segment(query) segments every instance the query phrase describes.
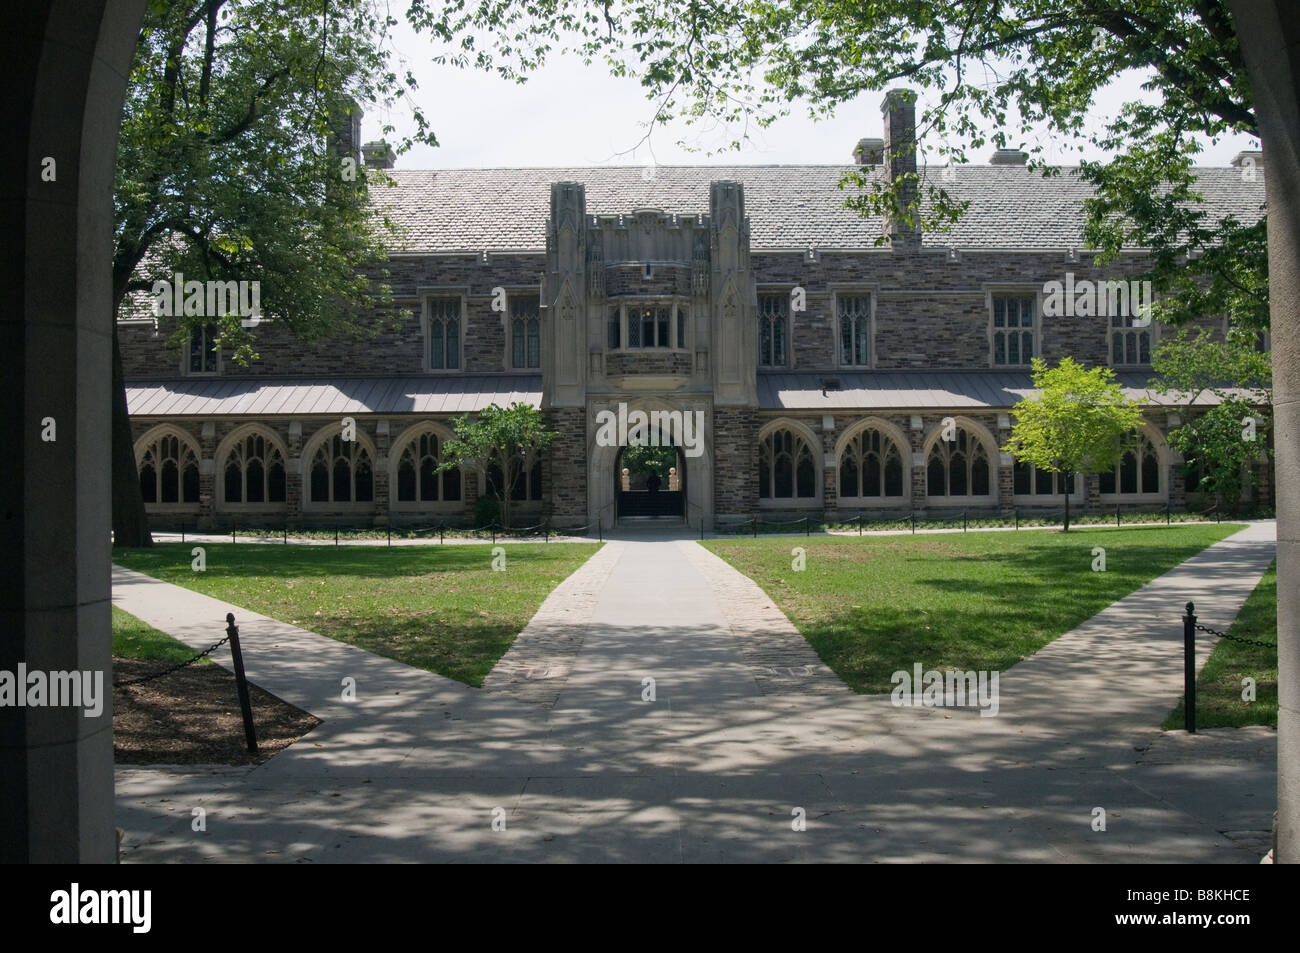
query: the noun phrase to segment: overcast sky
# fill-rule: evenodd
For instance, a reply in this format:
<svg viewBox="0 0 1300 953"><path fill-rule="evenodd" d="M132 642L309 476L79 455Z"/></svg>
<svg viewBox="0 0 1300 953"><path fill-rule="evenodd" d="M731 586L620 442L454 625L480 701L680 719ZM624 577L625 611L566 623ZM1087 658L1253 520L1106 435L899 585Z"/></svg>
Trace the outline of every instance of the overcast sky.
<svg viewBox="0 0 1300 953"><path fill-rule="evenodd" d="M646 143L644 124L653 111L636 80L612 77L602 65L585 66L575 57L556 57L521 86L481 72L434 66L428 39L399 28L394 46L408 61L421 84L417 95L440 143L439 149L420 145L396 160L398 169L545 166L725 164L848 164L858 139L882 136L881 92L869 93L842 107L834 118L817 122L798 111L765 130L759 130L743 150L718 152L734 137L722 130L682 124L656 130ZM1207 146L1196 164L1226 166L1239 150L1259 148L1256 140L1236 135ZM1097 105L1096 116L1114 115L1122 103L1140 94L1138 76L1128 75L1114 82ZM407 113L396 109L386 116L374 110L363 118L364 140L378 139L385 120L404 131L412 127ZM1043 141L1049 162L1076 165L1080 154L1062 143ZM967 154L970 161L986 162L994 147L987 145ZM692 152L677 145L679 139L706 151ZM1085 158L1100 158L1100 152L1087 151Z"/></svg>

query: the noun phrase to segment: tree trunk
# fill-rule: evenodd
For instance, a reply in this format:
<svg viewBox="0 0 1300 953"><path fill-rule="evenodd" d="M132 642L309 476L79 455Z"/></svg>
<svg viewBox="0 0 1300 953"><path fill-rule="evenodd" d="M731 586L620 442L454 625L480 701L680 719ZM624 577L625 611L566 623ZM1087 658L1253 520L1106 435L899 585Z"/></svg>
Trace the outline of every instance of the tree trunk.
<svg viewBox="0 0 1300 953"><path fill-rule="evenodd" d="M1067 473L1063 475L1063 485L1065 489L1065 508L1063 532L1069 533L1070 521L1070 492L1072 488L1072 482L1073 474Z"/></svg>
<svg viewBox="0 0 1300 953"><path fill-rule="evenodd" d="M127 409L123 369L116 324L113 320L112 351L112 524L115 546L146 547L152 544L134 453L134 444Z"/></svg>
<svg viewBox="0 0 1300 953"><path fill-rule="evenodd" d="M1300 314L1295 306L1300 297L1300 21L1295 17L1294 0L1230 0L1230 7L1250 81L1259 133L1268 164L1265 172L1271 332L1272 336L1276 443L1277 525L1278 746L1276 848L1275 863L1300 863L1300 438Z"/></svg>

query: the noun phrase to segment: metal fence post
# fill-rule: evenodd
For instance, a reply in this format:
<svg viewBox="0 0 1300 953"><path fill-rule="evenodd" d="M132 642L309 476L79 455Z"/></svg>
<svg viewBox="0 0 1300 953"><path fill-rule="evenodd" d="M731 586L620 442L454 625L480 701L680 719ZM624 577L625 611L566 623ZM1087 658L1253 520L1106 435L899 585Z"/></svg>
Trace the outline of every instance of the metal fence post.
<svg viewBox="0 0 1300 953"><path fill-rule="evenodd" d="M391 549L391 525L387 527L387 546Z"/></svg>
<svg viewBox="0 0 1300 953"><path fill-rule="evenodd" d="M1193 602L1189 601L1186 605L1186 613L1184 617L1184 662L1185 726L1188 733L1195 733L1196 728L1195 713L1196 704L1195 635L1196 619Z"/></svg>
<svg viewBox="0 0 1300 953"><path fill-rule="evenodd" d="M758 518L756 515L752 518L753 524L753 539L757 537L758 522Z"/></svg>
<svg viewBox="0 0 1300 953"><path fill-rule="evenodd" d="M335 537L335 541L336 547L339 543L339 530L337 526L336 527Z"/></svg>
<svg viewBox="0 0 1300 953"><path fill-rule="evenodd" d="M911 517L911 531L914 535L916 531L916 516L915 512L912 512Z"/></svg>
<svg viewBox="0 0 1300 953"><path fill-rule="evenodd" d="M1116 507L1116 513L1115 511L1117 529L1120 525L1120 506L1117 502Z"/></svg>
<svg viewBox="0 0 1300 953"><path fill-rule="evenodd" d="M283 527L283 544L287 545L287 521Z"/></svg>
<svg viewBox="0 0 1300 953"><path fill-rule="evenodd" d="M811 527L811 522L810 517L805 517L806 537L810 537Z"/></svg>
<svg viewBox="0 0 1300 953"><path fill-rule="evenodd" d="M1018 507L1015 507L1013 511L1014 511L1015 523L1015 528L1018 532L1019 524L1019 518Z"/></svg>
<svg viewBox="0 0 1300 953"><path fill-rule="evenodd" d="M966 532L967 528L967 511L963 509L963 532Z"/></svg>
<svg viewBox="0 0 1300 953"><path fill-rule="evenodd" d="M227 633L229 637L237 685L237 689L244 725L248 751L256 753L258 749L247 682L238 635L238 630L233 613L228 613L226 617L227 625Z"/></svg>
<svg viewBox="0 0 1300 953"><path fill-rule="evenodd" d="M444 544L445 540L444 538L445 530L445 523L440 523L439 526L440 544Z"/></svg>
<svg viewBox="0 0 1300 953"><path fill-rule="evenodd" d="M185 522L183 519L181 522L181 542L184 543L185 541Z"/></svg>

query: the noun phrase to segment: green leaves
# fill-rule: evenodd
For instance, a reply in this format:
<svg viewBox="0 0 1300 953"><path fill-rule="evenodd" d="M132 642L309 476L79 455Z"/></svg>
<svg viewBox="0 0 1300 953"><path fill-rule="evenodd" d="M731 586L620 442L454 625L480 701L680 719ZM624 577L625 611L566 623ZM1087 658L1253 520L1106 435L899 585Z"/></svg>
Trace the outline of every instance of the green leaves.
<svg viewBox="0 0 1300 953"><path fill-rule="evenodd" d="M485 408L476 416L462 415L454 420L455 437L443 443L440 471L464 466L485 474L495 470L504 477L501 481L489 481L489 489L499 501L504 524L509 525L511 491L519 480L524 479L540 456L558 438L558 433L547 428L543 416L538 409L524 403L515 403L506 408L493 404Z"/></svg>
<svg viewBox="0 0 1300 953"><path fill-rule="evenodd" d="M393 54L367 1L345 0L328 4L256 0L154 4L146 16L130 80L119 143L115 198L114 300L180 270L190 278L260 282L263 317L307 341L340 332L373 331L394 315L389 287L360 274L384 260L396 233L373 208L367 187L381 177L359 165L349 179L330 135L356 101L391 103L404 86L388 65ZM223 322L222 338L239 364L255 358L255 334L236 322ZM188 337L184 320L170 328L178 340ZM216 316L185 319L200 324Z"/></svg>
<svg viewBox="0 0 1300 953"><path fill-rule="evenodd" d="M1017 459L1043 470L1070 475L1112 469L1122 450L1121 440L1141 422L1139 403L1126 397L1109 368L1086 369L1067 356L1053 369L1037 357L1033 362L1034 386L1042 392L1024 399L1013 408L1012 437L1002 449L1015 455Z"/></svg>
<svg viewBox="0 0 1300 953"><path fill-rule="evenodd" d="M1267 278L1262 219L1235 223L1202 201L1191 173L1198 135L1216 138L1229 133L1258 134L1251 92L1231 20L1222 3L1197 0L1017 0L969 0L958 5L922 0L738 0L727 5L690 0L611 0L594 5L568 0L484 0L477 4L452 4L443 21L453 32L473 28L492 32L487 59L509 73L532 64L524 38L537 31L591 60L603 59L615 75L639 76L655 106L654 123L679 115L721 129L730 141L714 151L736 150L750 135L801 104L813 116L829 116L844 106L862 109L864 96L902 85L927 91L916 129L942 165L968 162L966 148L1015 145L1030 151L1030 166L1053 175L1042 159L1048 148L1071 152L1090 145L1112 156L1107 162L1082 163L1080 173L1097 191L1088 206L1087 241L1105 260L1125 246L1151 250L1152 272L1143 275L1163 297L1162 321L1178 324L1206 314L1227 313L1247 327L1267 328ZM845 182L859 190L845 204L877 218L916 198L909 214L927 231L946 231L967 208L941 185L859 176ZM1142 95L1097 123L1097 98L1123 73L1136 73L1145 81ZM414 4L425 21L433 16L429 4Z"/></svg>

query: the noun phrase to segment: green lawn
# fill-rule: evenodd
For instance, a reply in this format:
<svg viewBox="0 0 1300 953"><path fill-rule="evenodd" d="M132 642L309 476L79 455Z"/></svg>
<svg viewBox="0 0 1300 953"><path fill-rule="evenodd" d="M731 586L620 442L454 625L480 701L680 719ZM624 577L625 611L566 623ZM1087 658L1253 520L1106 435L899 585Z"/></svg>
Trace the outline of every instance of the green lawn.
<svg viewBox="0 0 1300 953"><path fill-rule="evenodd" d="M491 546L465 545L393 548L206 544L206 572L191 570L192 543L158 545L146 550L114 550L113 559L120 565L394 659L477 687L555 586L585 562L600 546L586 543L512 544L505 547L506 570L493 571Z"/></svg>
<svg viewBox="0 0 1300 953"><path fill-rule="evenodd" d="M114 606L112 612L113 656L120 658L159 661L169 663L181 662L197 654L189 646L149 626L137 618ZM214 664L206 657L194 664L207 665ZM222 636L215 635L213 641Z"/></svg>
<svg viewBox="0 0 1300 953"><path fill-rule="evenodd" d="M857 693L889 692L891 673L920 662L925 668L1004 671L1127 594L1239 528L1236 524L1187 526L1082 530L1069 532L982 533L856 538L717 540L703 544L759 584L794 623L825 662ZM1092 572L1094 546L1106 550L1106 572ZM806 570L793 572L791 549L806 549ZM1174 626L1182 606L1169 607Z"/></svg>
<svg viewBox="0 0 1300 953"><path fill-rule="evenodd" d="M1256 725L1277 726L1278 695L1277 626L1277 579L1275 562L1245 603L1228 631L1233 636L1274 643L1268 647L1244 645L1222 638L1197 677L1197 729ZM1168 730L1184 729L1184 698L1161 726ZM1247 677L1255 678L1256 698L1253 702L1242 700L1242 680ZM1205 633L1198 633L1198 639L1206 638Z"/></svg>

